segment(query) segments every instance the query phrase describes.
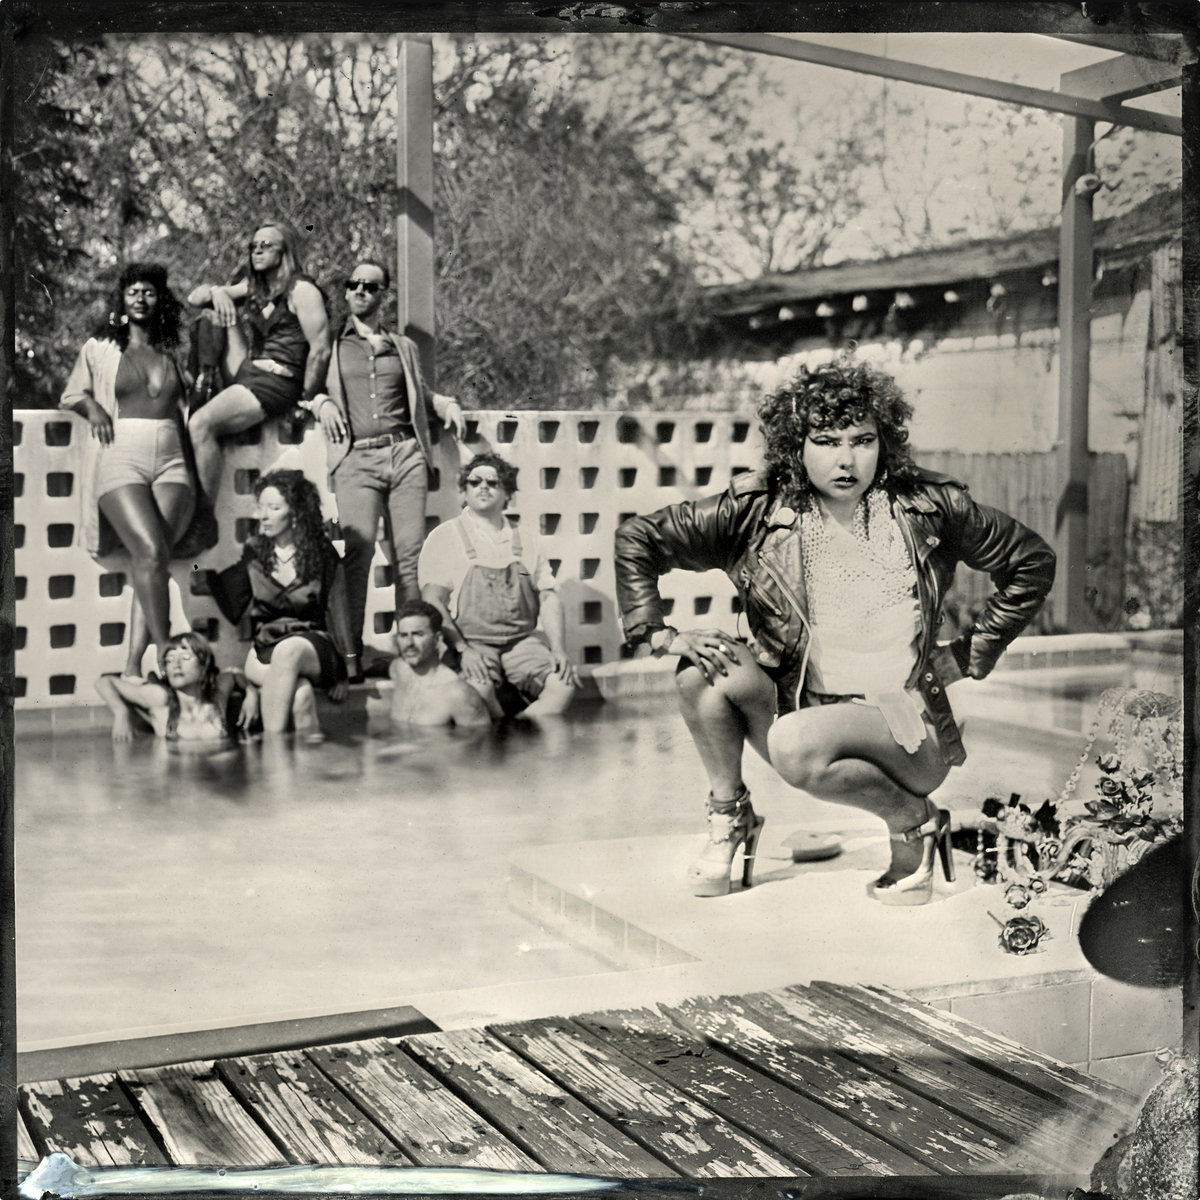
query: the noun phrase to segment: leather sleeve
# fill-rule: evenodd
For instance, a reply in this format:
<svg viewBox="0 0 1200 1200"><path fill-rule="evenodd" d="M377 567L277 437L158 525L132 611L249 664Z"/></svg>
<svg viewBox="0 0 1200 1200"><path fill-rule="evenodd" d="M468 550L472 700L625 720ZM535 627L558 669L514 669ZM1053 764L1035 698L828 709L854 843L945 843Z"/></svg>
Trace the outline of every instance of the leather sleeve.
<svg viewBox="0 0 1200 1200"><path fill-rule="evenodd" d="M705 571L717 568L728 572L743 554L757 522L762 494L731 487L725 492L702 500L671 505L650 514L631 517L618 526L615 537L615 565L617 604L626 637L629 642L639 642L664 623L658 579L671 570Z"/></svg>
<svg viewBox="0 0 1200 1200"><path fill-rule="evenodd" d="M1004 650L1035 617L1045 601L1055 578L1056 553L1040 535L1005 513L974 502L964 488L949 487L941 490L950 510L954 552L965 566L988 573L995 590L969 632L951 645L958 660L973 678L985 678Z"/></svg>

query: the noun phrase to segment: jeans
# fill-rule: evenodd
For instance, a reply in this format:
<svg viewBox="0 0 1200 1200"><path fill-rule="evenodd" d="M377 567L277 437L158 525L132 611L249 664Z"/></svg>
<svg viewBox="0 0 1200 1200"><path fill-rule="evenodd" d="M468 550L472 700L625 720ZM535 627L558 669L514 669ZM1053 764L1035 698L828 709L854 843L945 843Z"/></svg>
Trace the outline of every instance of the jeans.
<svg viewBox="0 0 1200 1200"><path fill-rule="evenodd" d="M364 449L351 448L333 473L333 485L344 543L344 562L351 621L355 631L356 649L361 655L367 591L380 517L386 517L393 569L396 608L406 600L420 598L416 566L425 533L425 511L427 492L427 464L415 438L400 443Z"/></svg>

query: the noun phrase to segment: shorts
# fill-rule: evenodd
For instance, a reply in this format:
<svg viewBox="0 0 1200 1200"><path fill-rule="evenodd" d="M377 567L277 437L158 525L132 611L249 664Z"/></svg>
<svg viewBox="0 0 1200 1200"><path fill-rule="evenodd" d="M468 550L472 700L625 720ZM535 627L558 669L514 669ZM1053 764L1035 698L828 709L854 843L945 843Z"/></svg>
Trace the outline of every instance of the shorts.
<svg viewBox="0 0 1200 1200"><path fill-rule="evenodd" d="M99 461L96 490L97 498L130 484L152 487L161 484L177 484L192 489L192 482L183 453L178 422L172 418L119 418L113 422L113 441L102 449Z"/></svg>
<svg viewBox="0 0 1200 1200"><path fill-rule="evenodd" d="M539 630L497 646L471 640L470 645L484 656L493 679L498 684L507 681L527 705L541 694L548 676L554 667L554 658L547 639Z"/></svg>
<svg viewBox="0 0 1200 1200"><path fill-rule="evenodd" d="M288 412L298 404L303 395L303 381L302 372L298 372L293 376L276 374L256 366L248 359L239 367L234 382L248 388L259 402L268 418L275 419Z"/></svg>

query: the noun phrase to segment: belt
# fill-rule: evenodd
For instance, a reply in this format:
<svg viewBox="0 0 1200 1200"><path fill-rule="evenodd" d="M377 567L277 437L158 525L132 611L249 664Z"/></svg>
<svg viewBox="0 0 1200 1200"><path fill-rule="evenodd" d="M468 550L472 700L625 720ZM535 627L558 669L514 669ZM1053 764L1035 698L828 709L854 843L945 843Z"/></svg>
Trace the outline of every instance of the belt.
<svg viewBox="0 0 1200 1200"><path fill-rule="evenodd" d="M293 378L297 377L298 372L290 367L268 358L251 359L252 365L267 373L288 378Z"/></svg>
<svg viewBox="0 0 1200 1200"><path fill-rule="evenodd" d="M412 435L403 433L386 433L371 437L354 439L351 445L351 449L365 449L378 448L402 443L411 440Z"/></svg>

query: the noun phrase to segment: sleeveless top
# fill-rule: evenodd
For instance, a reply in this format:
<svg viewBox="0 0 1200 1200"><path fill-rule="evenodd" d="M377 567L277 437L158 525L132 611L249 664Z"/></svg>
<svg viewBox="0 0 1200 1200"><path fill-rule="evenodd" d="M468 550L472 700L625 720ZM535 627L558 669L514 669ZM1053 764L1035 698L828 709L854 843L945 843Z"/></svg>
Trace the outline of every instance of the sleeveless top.
<svg viewBox="0 0 1200 1200"><path fill-rule="evenodd" d="M288 306L296 283L301 280L316 285L315 280L306 274L297 274L290 282L285 292L274 298L274 305L269 315L264 316L255 299L248 296L245 305L245 320L250 336L250 359L267 358L292 369L297 375L302 374L307 358L309 346L297 316Z"/></svg>

